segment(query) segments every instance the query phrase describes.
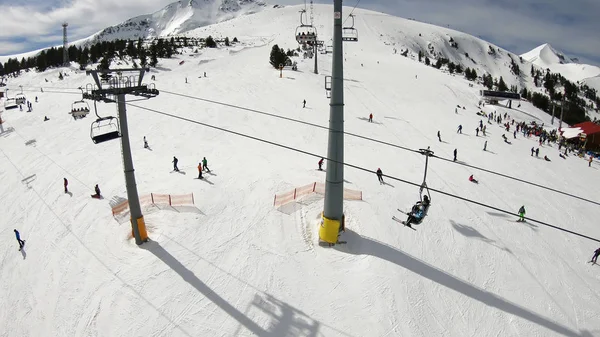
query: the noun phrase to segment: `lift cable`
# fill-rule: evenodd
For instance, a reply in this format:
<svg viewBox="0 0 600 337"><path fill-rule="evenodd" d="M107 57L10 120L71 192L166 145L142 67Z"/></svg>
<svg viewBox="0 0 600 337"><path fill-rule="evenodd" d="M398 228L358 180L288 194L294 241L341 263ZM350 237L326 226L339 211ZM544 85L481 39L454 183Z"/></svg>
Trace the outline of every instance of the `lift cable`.
<svg viewBox="0 0 600 337"><path fill-rule="evenodd" d="M582 197L550 187L509 175L481 167L460 162L456 162L451 159L433 155L432 158L443 160L447 162L460 165L516 181L534 186L583 201L600 206L600 202ZM300 120L250 108L237 105L204 98L165 90L161 90L162 93L188 98L215 104L264 115L310 126L326 130L330 130L328 127ZM396 144L349 132L344 131L344 134L361 139L370 141L384 145L420 154L419 150L412 149ZM49 91L43 91L49 93L80 94L75 92ZM73 90L81 90L78 88L71 88ZM32 91L23 89L23 91ZM68 88L61 88L64 89L70 89Z"/></svg>
<svg viewBox="0 0 600 337"><path fill-rule="evenodd" d="M238 132L188 118L175 115L162 111L133 104L127 102L127 105L176 119L214 129L246 138L300 153L317 158L326 158L329 162L340 163L345 166L373 174L377 172L359 166L330 159L324 156L272 141ZM520 216L513 212L496 207L450 193L435 189L428 186L428 190L483 207L514 216ZM574 235L596 242L600 242L599 239L564 228L550 224L546 222L527 217L524 218L529 221ZM418 187L423 185L396 177L387 175L383 176L399 182Z"/></svg>
<svg viewBox="0 0 600 337"><path fill-rule="evenodd" d="M553 188L502 173L494 171L481 167L460 162L456 162L451 159L433 155L432 158L443 160L447 162L460 165L516 181L534 186L587 202L600 206L600 202L592 200ZM200 97L184 94L163 90L160 92L183 97L198 100L214 104L225 106L250 112L264 115L314 127L329 130L328 127L300 120L275 114L262 111L233 104L221 102ZM399 145L349 132L344 131L344 134L361 139L370 141L381 144L411 152L420 154L420 151Z"/></svg>

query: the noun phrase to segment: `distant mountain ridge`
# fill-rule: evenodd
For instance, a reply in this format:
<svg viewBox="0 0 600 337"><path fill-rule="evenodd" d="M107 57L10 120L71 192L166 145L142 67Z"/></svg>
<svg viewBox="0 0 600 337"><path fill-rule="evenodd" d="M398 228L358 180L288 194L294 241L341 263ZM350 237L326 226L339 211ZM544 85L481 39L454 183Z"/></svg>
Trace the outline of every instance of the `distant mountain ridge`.
<svg viewBox="0 0 600 337"><path fill-rule="evenodd" d="M600 76L600 67L586 64L581 64L577 58L569 58L563 53L558 51L548 44L543 44L526 53L522 54L521 57L539 67L547 69L554 73L559 73L571 81L576 82L588 82L585 80ZM591 86L600 90L596 79Z"/></svg>
<svg viewBox="0 0 600 337"><path fill-rule="evenodd" d="M108 27L86 39L82 40L83 44L91 44L104 41L111 41L117 39L129 39L165 37L183 33L196 28L213 24L232 19L242 15L252 14L262 10L267 6L264 2L257 0L189 0L174 2L151 14L137 16L117 25Z"/></svg>
<svg viewBox="0 0 600 337"><path fill-rule="evenodd" d="M568 58L565 54L554 49L551 45L546 43L539 46L526 53L520 55L522 58L537 65L542 66L546 64L554 64L579 63L579 60L576 58Z"/></svg>

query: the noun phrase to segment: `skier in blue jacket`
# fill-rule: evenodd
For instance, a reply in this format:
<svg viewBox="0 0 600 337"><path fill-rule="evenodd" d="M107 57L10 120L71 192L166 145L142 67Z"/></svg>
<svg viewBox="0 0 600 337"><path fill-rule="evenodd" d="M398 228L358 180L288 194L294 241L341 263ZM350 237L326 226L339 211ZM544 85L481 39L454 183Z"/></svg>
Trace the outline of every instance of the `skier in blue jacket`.
<svg viewBox="0 0 600 337"><path fill-rule="evenodd" d="M23 247L24 243L24 241L20 239L20 234L18 230L14 229L15 235L20 247L20 249Z"/></svg>

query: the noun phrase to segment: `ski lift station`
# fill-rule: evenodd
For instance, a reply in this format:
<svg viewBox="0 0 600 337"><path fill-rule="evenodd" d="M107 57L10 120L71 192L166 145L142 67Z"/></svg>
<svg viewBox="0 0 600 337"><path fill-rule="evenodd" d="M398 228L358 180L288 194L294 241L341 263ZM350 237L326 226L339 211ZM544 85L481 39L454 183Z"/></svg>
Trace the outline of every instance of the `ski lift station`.
<svg viewBox="0 0 600 337"><path fill-rule="evenodd" d="M480 90L480 94L481 100L491 104L496 104L502 100L510 100L508 101L516 100L520 102L521 98L520 94L511 92L494 91L488 90Z"/></svg>

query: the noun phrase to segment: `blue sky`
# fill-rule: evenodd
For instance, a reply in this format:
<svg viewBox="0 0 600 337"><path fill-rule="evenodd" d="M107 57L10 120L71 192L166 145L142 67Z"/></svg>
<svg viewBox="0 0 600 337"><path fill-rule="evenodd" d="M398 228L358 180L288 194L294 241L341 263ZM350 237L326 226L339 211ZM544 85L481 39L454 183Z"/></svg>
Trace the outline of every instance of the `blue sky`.
<svg viewBox="0 0 600 337"><path fill-rule="evenodd" d="M360 0L359 7L456 29L482 38L518 54L526 52L544 43L550 43L554 48L571 56L578 57L581 62L600 65L600 19L600 0L575 0L569 1L549 0L366 0ZM0 55L9 55L58 44L62 41L60 22L69 21L69 39L74 40L86 37L110 25L114 25L134 16L155 12L174 0L28 0L0 0L0 13L4 13L0 22ZM290 0L269 0L268 3L299 4L304 1ZM355 0L345 0L344 6L355 6ZM333 3L320 0L316 3Z"/></svg>

